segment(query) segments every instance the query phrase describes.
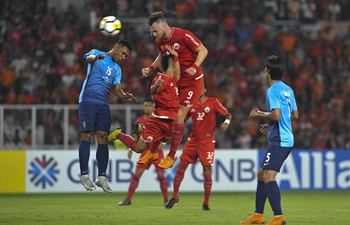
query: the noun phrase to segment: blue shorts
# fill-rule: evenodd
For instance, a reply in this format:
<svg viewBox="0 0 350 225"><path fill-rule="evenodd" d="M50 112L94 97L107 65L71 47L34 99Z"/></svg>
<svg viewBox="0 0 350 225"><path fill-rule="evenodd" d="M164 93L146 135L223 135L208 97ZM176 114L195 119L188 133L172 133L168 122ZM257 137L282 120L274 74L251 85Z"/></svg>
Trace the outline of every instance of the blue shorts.
<svg viewBox="0 0 350 225"><path fill-rule="evenodd" d="M265 156L261 164L261 168L263 169L276 171L279 172L285 160L288 156L290 153L292 149L292 147L281 147L280 145L272 144L269 143L267 147Z"/></svg>
<svg viewBox="0 0 350 225"><path fill-rule="evenodd" d="M80 131L83 132L87 132L99 130L105 131L109 133L111 125L111 114L109 105L99 104L88 102L80 102L79 105L79 113Z"/></svg>

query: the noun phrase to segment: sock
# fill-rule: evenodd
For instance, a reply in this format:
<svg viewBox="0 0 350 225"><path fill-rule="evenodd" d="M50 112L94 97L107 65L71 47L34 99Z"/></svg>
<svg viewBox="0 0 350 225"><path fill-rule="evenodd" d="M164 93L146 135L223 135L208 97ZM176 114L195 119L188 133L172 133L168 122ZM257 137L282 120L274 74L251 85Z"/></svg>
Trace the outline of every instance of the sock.
<svg viewBox="0 0 350 225"><path fill-rule="evenodd" d="M158 148L161 142L161 140L158 141L154 143L153 144L150 149L150 152L154 154L154 153L158 152L159 149Z"/></svg>
<svg viewBox="0 0 350 225"><path fill-rule="evenodd" d="M187 168L187 162L183 160L180 161L181 167L182 168L178 167L178 168L175 175L174 179L174 183L173 185L174 189L173 198L177 198L178 196L179 188L184 177L184 174Z"/></svg>
<svg viewBox="0 0 350 225"><path fill-rule="evenodd" d="M136 143L137 143L132 136L127 135L122 133L119 133L117 136L118 139L129 148L133 150L134 151L135 151Z"/></svg>
<svg viewBox="0 0 350 225"><path fill-rule="evenodd" d="M129 185L128 191L127 198L131 200L133 195L135 191L138 186L140 177L141 177L140 174L139 174L135 172L131 181Z"/></svg>
<svg viewBox="0 0 350 225"><path fill-rule="evenodd" d="M266 185L265 184L263 181L258 180L257 188L256 193L255 200L255 204L256 208L255 213L263 214L264 210L264 208L267 197Z"/></svg>
<svg viewBox="0 0 350 225"><path fill-rule="evenodd" d="M90 154L90 142L89 142L82 140L80 141L79 150L79 157L80 169L81 175L85 175L88 174L88 165Z"/></svg>
<svg viewBox="0 0 350 225"><path fill-rule="evenodd" d="M208 172L203 172L204 180L204 200L203 204L209 205L209 199L211 191L212 185L212 175L210 171L206 171Z"/></svg>
<svg viewBox="0 0 350 225"><path fill-rule="evenodd" d="M184 123L180 123L182 124L175 124L175 125L172 138L171 141L170 152L169 150L168 156L169 156L173 159L174 159L176 152L181 142L184 132L185 127Z"/></svg>
<svg viewBox="0 0 350 225"><path fill-rule="evenodd" d="M162 192L164 201L168 201L168 184L166 179L164 175L164 173L159 172L157 173L160 186L160 188Z"/></svg>
<svg viewBox="0 0 350 225"><path fill-rule="evenodd" d="M106 144L98 144L96 154L96 158L98 165L98 176L106 176L106 172L108 164L109 156L108 145Z"/></svg>
<svg viewBox="0 0 350 225"><path fill-rule="evenodd" d="M281 204L281 200L280 191L278 185L276 181L271 181L266 184L267 196L269 200L270 204L275 216L278 215L282 215Z"/></svg>

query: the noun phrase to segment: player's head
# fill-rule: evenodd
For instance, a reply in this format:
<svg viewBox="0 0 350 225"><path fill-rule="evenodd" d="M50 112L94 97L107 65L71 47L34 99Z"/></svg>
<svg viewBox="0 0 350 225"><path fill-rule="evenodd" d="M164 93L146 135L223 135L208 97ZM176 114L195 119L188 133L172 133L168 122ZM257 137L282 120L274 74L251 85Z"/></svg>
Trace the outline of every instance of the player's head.
<svg viewBox="0 0 350 225"><path fill-rule="evenodd" d="M150 31L152 36L160 40L162 40L166 38L166 28L168 28L169 27L164 17L163 16L163 12L161 11L157 11L159 12L153 12L150 16L148 20L148 23L150 27Z"/></svg>
<svg viewBox="0 0 350 225"><path fill-rule="evenodd" d="M113 60L113 61L118 62L123 60L127 57L128 57L131 51L132 51L132 47L130 43L128 41L124 40L119 40L113 47L113 48L111 51L111 56Z"/></svg>
<svg viewBox="0 0 350 225"><path fill-rule="evenodd" d="M150 98L148 98L144 100L143 104L143 108L142 108L144 113L146 116L150 116L154 109L154 103L152 99Z"/></svg>
<svg viewBox="0 0 350 225"><path fill-rule="evenodd" d="M265 62L265 74L268 78L269 76L271 80L281 80L282 77L284 73L286 67L284 61L280 58L278 56L272 55L268 57L267 58Z"/></svg>
<svg viewBox="0 0 350 225"><path fill-rule="evenodd" d="M169 70L173 70L175 67L174 61L172 57L170 56L172 55L163 55L161 59L160 70L160 71L164 73Z"/></svg>

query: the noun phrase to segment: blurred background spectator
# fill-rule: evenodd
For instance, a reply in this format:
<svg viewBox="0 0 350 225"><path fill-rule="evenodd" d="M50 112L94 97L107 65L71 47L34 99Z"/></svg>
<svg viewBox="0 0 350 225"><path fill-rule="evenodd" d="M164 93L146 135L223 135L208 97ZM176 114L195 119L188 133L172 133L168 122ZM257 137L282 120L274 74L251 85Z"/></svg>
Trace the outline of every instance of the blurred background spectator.
<svg viewBox="0 0 350 225"><path fill-rule="evenodd" d="M135 50L128 59L122 63L124 89L133 92L140 101L150 96L150 79L134 81L130 74L140 73L142 67L148 66L158 53L146 22L147 18L152 11L163 10L170 25L189 29L204 42L210 53L202 66L209 90L208 95L217 98L229 108L234 120L226 134L218 134L217 148L265 148L267 139L258 132L260 121L248 120L247 116L253 107L265 108L265 92L268 87L264 75L264 59L271 54L280 56L286 61L287 69L283 80L295 90L300 115L300 119L293 124L295 133L295 147L320 149L329 148L350 149L350 4L348 0L325 0L321 1L305 0L243 0L204 0L200 1L186 0L169 1L159 0L122 0L118 1L100 0L75 1L72 5L69 1L31 0L3 0L0 4L0 104L76 104L85 74L86 65L82 54L93 48L107 51L119 39L126 39L132 42ZM62 112L53 110L42 110L42 116L38 117L38 143L51 144L62 144L63 132L61 125ZM9 140L15 143L32 143L30 126L25 122L30 116L30 112L21 118L17 113L8 112L5 116L5 141ZM123 23L122 32L115 38L104 37L98 30L98 23L101 18L108 15L116 15ZM77 115L72 113L73 118L69 126L78 133L78 124ZM110 103L124 103L111 96ZM70 143L74 143L74 132L70 131Z"/></svg>

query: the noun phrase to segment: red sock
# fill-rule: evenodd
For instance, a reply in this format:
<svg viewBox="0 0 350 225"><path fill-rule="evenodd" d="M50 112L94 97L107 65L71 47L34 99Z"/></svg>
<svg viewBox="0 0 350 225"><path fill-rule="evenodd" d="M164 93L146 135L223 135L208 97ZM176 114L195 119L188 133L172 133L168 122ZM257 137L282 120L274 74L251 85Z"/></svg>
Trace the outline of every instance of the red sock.
<svg viewBox="0 0 350 225"><path fill-rule="evenodd" d="M177 198L178 196L179 188L184 177L184 174L187 168L187 162L183 160L180 161L181 167L182 168L178 168L174 177L174 183L173 185L174 189L173 198Z"/></svg>
<svg viewBox="0 0 350 225"><path fill-rule="evenodd" d="M133 177L129 185L128 194L127 193L127 198L131 200L133 195L135 191L138 186L140 177L140 174L136 173L134 173Z"/></svg>
<svg viewBox="0 0 350 225"><path fill-rule="evenodd" d="M160 186L160 188L162 192L163 195L164 201L168 201L168 184L163 172L157 172L159 182Z"/></svg>
<svg viewBox="0 0 350 225"><path fill-rule="evenodd" d="M168 156L169 156L173 159L174 159L176 152L181 142L184 132L185 127L184 123L180 123L182 124L175 124L175 125L172 138L171 141L170 152L169 150Z"/></svg>
<svg viewBox="0 0 350 225"><path fill-rule="evenodd" d="M152 153L154 153L158 152L158 148L161 142L161 140L158 141L153 143L153 144L150 149L151 154Z"/></svg>
<svg viewBox="0 0 350 225"><path fill-rule="evenodd" d="M127 135L122 133L119 133L117 136L118 139L129 148L133 150L134 151L135 151L136 143L137 143L132 136Z"/></svg>
<svg viewBox="0 0 350 225"><path fill-rule="evenodd" d="M209 205L208 204L212 186L212 175L210 171L206 172L203 172L204 180L204 200L203 204Z"/></svg>

